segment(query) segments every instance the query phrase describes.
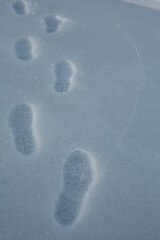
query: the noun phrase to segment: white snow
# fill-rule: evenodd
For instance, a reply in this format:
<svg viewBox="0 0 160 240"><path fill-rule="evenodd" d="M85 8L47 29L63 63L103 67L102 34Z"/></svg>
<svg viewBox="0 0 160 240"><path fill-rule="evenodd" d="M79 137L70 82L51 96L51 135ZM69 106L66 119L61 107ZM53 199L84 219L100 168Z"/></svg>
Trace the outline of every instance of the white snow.
<svg viewBox="0 0 160 240"><path fill-rule="evenodd" d="M110 0L36 0L21 1L11 0L0 0L0 129L0 240L73 240L87 239L99 240L126 240L130 239L143 240L160 239L159 225L160 219L160 176L159 172L160 166L160 130L159 126L160 118L160 20L160 13L150 8L160 9L158 1L132 1ZM73 193L68 190L67 194L76 194L76 201L81 201L81 211L72 225L65 228L62 224L58 224L55 218L56 203L62 191L64 184L63 174L65 170L65 164L70 155L77 150L84 151L89 154L92 167L94 171L91 187L85 188L84 200L78 197L80 188L78 184ZM23 137L26 133L26 129L30 129L29 136L34 136L36 148L28 154L23 154L16 146L13 135L15 127L11 129L9 119L11 110L22 104L30 106L33 113L33 121L26 125L28 115L18 114L14 123L19 136ZM88 175L84 172L70 167L71 173L76 172L80 179L86 179ZM15 10L13 2L20 2ZM24 150L26 141L22 141ZM54 88L57 81L59 88ZM19 125L19 115L21 120Z"/></svg>

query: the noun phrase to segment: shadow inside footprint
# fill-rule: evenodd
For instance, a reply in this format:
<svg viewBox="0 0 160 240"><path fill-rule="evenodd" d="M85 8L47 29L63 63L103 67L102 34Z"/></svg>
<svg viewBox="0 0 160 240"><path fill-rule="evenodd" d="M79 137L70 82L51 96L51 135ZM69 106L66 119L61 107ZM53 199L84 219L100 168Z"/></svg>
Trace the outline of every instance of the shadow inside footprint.
<svg viewBox="0 0 160 240"><path fill-rule="evenodd" d="M14 46L15 56L22 61L28 61L33 59L33 48L31 39L28 37L22 37L18 39L14 42Z"/></svg>
<svg viewBox="0 0 160 240"><path fill-rule="evenodd" d="M32 109L26 104L16 105L13 109L11 109L9 116L9 127L10 127L13 134L16 149L24 155L28 155L34 152L35 150L35 140L33 134L32 128L33 114Z"/></svg>
<svg viewBox="0 0 160 240"><path fill-rule="evenodd" d="M21 15L23 15L27 13L26 7L26 3L23 1L16 1L12 4L13 10L14 10L16 14Z"/></svg>
<svg viewBox="0 0 160 240"><path fill-rule="evenodd" d="M43 19L43 20L45 24L45 29L46 33L52 33L58 30L59 27L62 22L61 20L54 16L48 16L44 18Z"/></svg>
<svg viewBox="0 0 160 240"><path fill-rule="evenodd" d="M93 172L91 164L91 160L89 155L87 152L83 151L74 151L67 160L64 166L63 173L63 189L61 194L60 195L56 204L55 211L55 218L60 225L65 226L70 226L75 222L77 218L80 214L81 209L83 205L83 201L86 194L91 184L93 177Z"/></svg>
<svg viewBox="0 0 160 240"><path fill-rule="evenodd" d="M54 86L54 90L57 92L62 93L69 90L69 89L71 85L71 78L73 74L73 69L71 65L68 61L62 60L63 61L59 61L55 66L54 70L56 78L56 81Z"/></svg>

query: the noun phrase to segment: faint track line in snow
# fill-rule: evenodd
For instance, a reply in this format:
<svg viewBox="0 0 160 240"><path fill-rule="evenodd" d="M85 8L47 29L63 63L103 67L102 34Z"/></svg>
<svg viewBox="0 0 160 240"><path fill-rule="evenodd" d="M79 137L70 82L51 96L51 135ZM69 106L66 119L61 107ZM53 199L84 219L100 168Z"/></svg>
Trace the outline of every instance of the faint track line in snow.
<svg viewBox="0 0 160 240"><path fill-rule="evenodd" d="M138 102L141 90L143 86L147 79L146 78L143 69L142 62L142 58L140 57L140 53L137 47L132 39L129 34L125 27L120 24L120 18L123 11L124 5L124 3L122 3L119 16L118 18L117 25L120 29L121 28L126 37L129 41L135 50L136 52L137 58L140 68L140 70L142 74L144 80L142 82L139 86L137 92L135 99L134 106L133 105L133 110L130 117L127 125L123 131L119 141L118 142L114 148L112 152L108 158L108 161L110 161L110 160L115 153L119 146L123 140L125 136L133 121L134 116L136 112ZM107 168L104 168L103 175L107 170Z"/></svg>

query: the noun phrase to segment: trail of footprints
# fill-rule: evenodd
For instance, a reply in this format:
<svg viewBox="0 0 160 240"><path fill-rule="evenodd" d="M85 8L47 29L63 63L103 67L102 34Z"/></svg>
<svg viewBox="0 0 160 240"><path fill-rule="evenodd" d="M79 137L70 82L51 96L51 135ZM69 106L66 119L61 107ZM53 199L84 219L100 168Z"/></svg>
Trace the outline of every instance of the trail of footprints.
<svg viewBox="0 0 160 240"><path fill-rule="evenodd" d="M14 141L17 151L18 151L24 155L28 155L34 152L36 148L36 146L35 137L34 137L32 124L33 122L33 112L30 106L26 104L16 105L13 109L11 109L9 116L9 126L11 129L13 135Z"/></svg>
<svg viewBox="0 0 160 240"><path fill-rule="evenodd" d="M60 195L56 204L55 211L55 217L58 223L65 227L67 226L71 226L76 220L80 214L84 199L85 196L90 187L93 180L93 171L90 157L88 153L84 151L80 150L82 151L76 151L71 154L67 160L64 166L63 173L63 189L61 194Z"/></svg>
<svg viewBox="0 0 160 240"><path fill-rule="evenodd" d="M66 91L68 91L71 86L71 83L72 77L74 73L73 67L71 63L69 61L61 60L63 61L59 61L55 66L54 71L55 72L56 80L54 86L54 90L57 92L62 93Z"/></svg>
<svg viewBox="0 0 160 240"><path fill-rule="evenodd" d="M26 1L22 1L18 0L18 1L13 2L12 7L16 14L20 15L24 15L28 13L28 3Z"/></svg>
<svg viewBox="0 0 160 240"><path fill-rule="evenodd" d="M54 213L56 222L64 227L68 227L75 223L79 216L83 207L85 197L90 188L94 178L93 166L91 157L89 153L83 150L72 152L64 165L63 172L63 187L62 191L59 196L55 205L55 209ZM32 108L29 104L24 103L14 106L10 111L8 121L9 127L12 133L14 141L15 146L18 152L24 155L29 155L34 153L37 149L37 145L33 129L33 124L34 116ZM73 63L67 60L59 60L54 66L55 81L53 88L57 93L62 93L67 92L71 88L75 71L74 70ZM14 41L14 53L16 58L23 62L32 61L36 56L35 45L33 38L29 37L20 37ZM53 33L57 31L62 23L61 19L55 16L51 16L49 15L42 19L45 25L45 33ZM14 11L17 15L26 15L29 11L29 6L27 2L23 0L19 0L12 3L12 7Z"/></svg>
<svg viewBox="0 0 160 240"><path fill-rule="evenodd" d="M62 22L63 21L58 18L59 17L53 16L48 16L43 19L43 20L45 24L45 29L46 33L52 33L58 30L58 29Z"/></svg>
<svg viewBox="0 0 160 240"><path fill-rule="evenodd" d="M15 55L19 60L24 61L28 61L32 60L35 56L34 51L34 47L33 40L29 37L22 37L18 39L14 42L14 47Z"/></svg>

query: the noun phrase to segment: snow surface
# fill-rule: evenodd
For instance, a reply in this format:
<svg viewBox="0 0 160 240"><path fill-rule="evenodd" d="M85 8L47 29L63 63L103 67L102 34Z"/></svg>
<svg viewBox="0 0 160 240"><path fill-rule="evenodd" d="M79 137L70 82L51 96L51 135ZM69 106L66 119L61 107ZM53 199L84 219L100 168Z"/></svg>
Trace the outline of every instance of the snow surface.
<svg viewBox="0 0 160 240"><path fill-rule="evenodd" d="M0 0L0 134L0 240L86 240L90 239L97 240L151 240L160 238L160 173L160 130L159 126L160 114L160 13L152 9L138 6L118 0L40 0L32 1ZM63 218L56 218L62 214ZM68 212L65 215L63 209Z"/></svg>
<svg viewBox="0 0 160 240"><path fill-rule="evenodd" d="M145 7L154 9L159 11L160 9L160 0L122 0L122 1L131 3L136 5L143 6Z"/></svg>

